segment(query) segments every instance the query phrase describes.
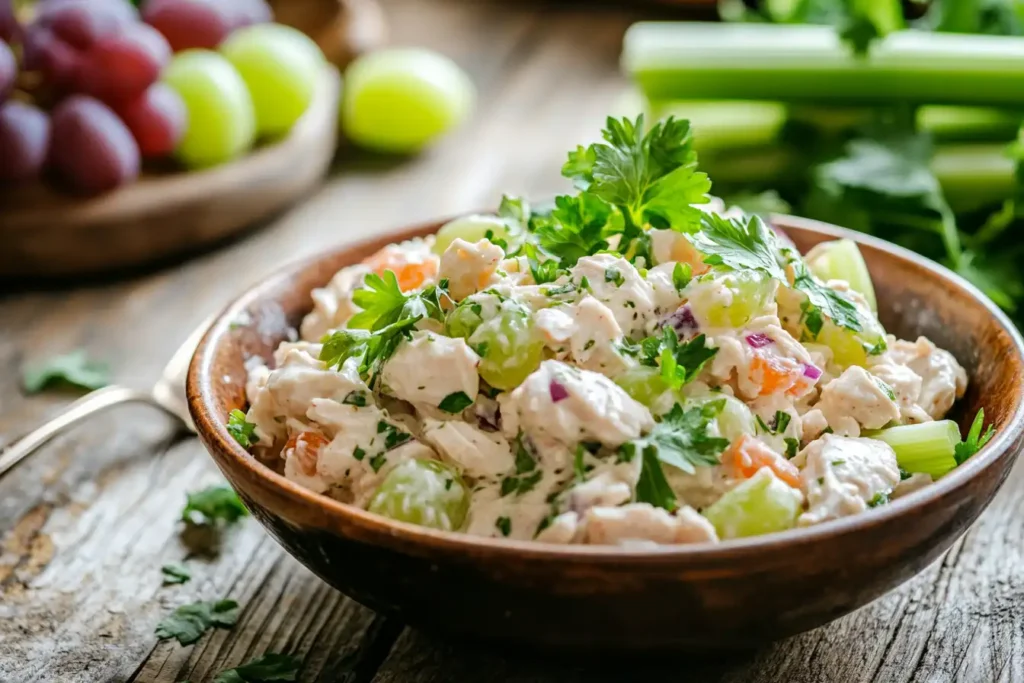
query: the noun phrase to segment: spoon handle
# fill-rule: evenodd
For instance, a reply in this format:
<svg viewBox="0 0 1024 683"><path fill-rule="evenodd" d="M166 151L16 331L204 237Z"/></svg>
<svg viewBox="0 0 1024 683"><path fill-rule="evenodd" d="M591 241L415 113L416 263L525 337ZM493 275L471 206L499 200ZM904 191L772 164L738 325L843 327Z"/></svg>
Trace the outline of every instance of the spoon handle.
<svg viewBox="0 0 1024 683"><path fill-rule="evenodd" d="M127 402L141 402L154 403L153 398L147 394L119 386L109 386L89 393L72 403L66 410L0 451L0 477L23 459L62 432L93 414Z"/></svg>

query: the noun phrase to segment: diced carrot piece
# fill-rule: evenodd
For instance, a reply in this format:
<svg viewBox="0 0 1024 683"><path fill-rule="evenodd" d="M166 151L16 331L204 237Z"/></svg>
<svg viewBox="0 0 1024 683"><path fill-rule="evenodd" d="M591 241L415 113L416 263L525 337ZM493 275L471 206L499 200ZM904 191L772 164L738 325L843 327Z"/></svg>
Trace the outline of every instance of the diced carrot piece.
<svg viewBox="0 0 1024 683"><path fill-rule="evenodd" d="M750 367L750 379L761 387L759 394L766 395L790 389L798 378L799 368L789 366L780 359L760 354L755 354Z"/></svg>
<svg viewBox="0 0 1024 683"><path fill-rule="evenodd" d="M287 458L289 451L293 451L296 457L301 471L307 476L314 476L317 472L318 457L320 449L329 443L328 439L318 432L312 431L305 431L292 435L286 443L283 452Z"/></svg>
<svg viewBox="0 0 1024 683"><path fill-rule="evenodd" d="M423 286L427 280L436 278L438 271L438 259L432 255L426 255L423 260L415 261L409 261L402 252L385 248L362 261L375 273L382 276L385 271L390 270L395 274L399 287L404 291L410 291Z"/></svg>
<svg viewBox="0 0 1024 683"><path fill-rule="evenodd" d="M740 435L722 456L722 463L735 478L746 479L752 477L761 467L769 467L779 479L796 488L800 488L799 472L798 468L782 456L760 441L748 435Z"/></svg>
<svg viewBox="0 0 1024 683"><path fill-rule="evenodd" d="M670 254L673 261L689 264L694 275L699 275L706 272L711 268L704 261L703 255L682 235L678 235L672 246Z"/></svg>

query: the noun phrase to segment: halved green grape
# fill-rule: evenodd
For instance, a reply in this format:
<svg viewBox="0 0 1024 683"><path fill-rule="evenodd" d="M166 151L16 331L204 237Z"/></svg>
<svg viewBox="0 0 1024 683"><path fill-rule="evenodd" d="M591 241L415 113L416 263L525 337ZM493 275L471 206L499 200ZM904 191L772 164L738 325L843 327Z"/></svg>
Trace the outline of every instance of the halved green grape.
<svg viewBox="0 0 1024 683"><path fill-rule="evenodd" d="M490 215L470 215L454 219L447 223L438 230L433 250L436 254L441 255L456 238L460 238L468 242L473 243L485 238L493 240L503 240L507 242L511 240L511 232L507 223L499 217Z"/></svg>
<svg viewBox="0 0 1024 683"><path fill-rule="evenodd" d="M661 376L660 368L639 365L631 368L613 378L615 383L635 400L650 408L660 396L664 394L669 388Z"/></svg>
<svg viewBox="0 0 1024 683"><path fill-rule="evenodd" d="M492 386L500 390L509 390L519 385L531 373L538 368L543 357L544 341L534 329L531 311L514 300L502 299L495 295L485 293L465 299L449 316L445 324L448 336L464 338L481 358L478 374Z"/></svg>
<svg viewBox="0 0 1024 683"><path fill-rule="evenodd" d="M828 320L824 320L820 331L814 341L830 348L833 353L833 361L843 369L852 365L865 366L869 356L885 349L885 331L874 317L869 314L861 315L862 330L856 332L836 325ZM804 330L808 338L814 338L808 331Z"/></svg>
<svg viewBox="0 0 1024 683"><path fill-rule="evenodd" d="M763 467L751 477L726 493L717 501L704 510L703 514L712 523L721 539L748 537L786 530L794 526L802 507L801 496L797 491L776 477L770 469Z"/></svg>
<svg viewBox="0 0 1024 683"><path fill-rule="evenodd" d="M873 312L877 312L877 303L872 280L865 262L857 244L848 238L819 243L806 254L805 260L812 273L823 280L837 279L846 281L852 289L863 296Z"/></svg>
<svg viewBox="0 0 1024 683"><path fill-rule="evenodd" d="M753 415L748 407L740 400L724 394L714 394L709 400L725 400L724 406L716 418L720 435L731 442L744 435L754 436L755 432Z"/></svg>
<svg viewBox="0 0 1024 683"><path fill-rule="evenodd" d="M459 530L464 523L468 512L470 496L468 487L459 475L445 464L433 460L411 459L400 464L388 473L372 498L368 507L369 511L396 520L447 531Z"/></svg>
<svg viewBox="0 0 1024 683"><path fill-rule="evenodd" d="M694 281L688 289L689 304L697 319L714 327L740 327L747 323L750 319L763 312L774 299L778 286L777 282L753 272L738 271L714 276L707 279Z"/></svg>
<svg viewBox="0 0 1024 683"><path fill-rule="evenodd" d="M231 160L249 149L255 137L255 116L251 97L241 76L229 62L216 52L194 49L178 53L163 71L162 79L180 95L187 111L187 129L175 152L184 164L191 168L211 166Z"/></svg>
<svg viewBox="0 0 1024 683"><path fill-rule="evenodd" d="M385 152L409 153L418 151L435 139L463 122L472 108L476 93L469 77L451 60L437 53L422 49L404 48L380 50L366 54L354 61L345 72L345 87L340 118L344 134L357 145Z"/></svg>
<svg viewBox="0 0 1024 683"><path fill-rule="evenodd" d="M260 136L276 136L286 133L308 108L314 97L319 78L326 62L317 44L299 30L281 24L267 23L251 26L235 31L218 49L238 71L248 87L255 110L257 131Z"/></svg>

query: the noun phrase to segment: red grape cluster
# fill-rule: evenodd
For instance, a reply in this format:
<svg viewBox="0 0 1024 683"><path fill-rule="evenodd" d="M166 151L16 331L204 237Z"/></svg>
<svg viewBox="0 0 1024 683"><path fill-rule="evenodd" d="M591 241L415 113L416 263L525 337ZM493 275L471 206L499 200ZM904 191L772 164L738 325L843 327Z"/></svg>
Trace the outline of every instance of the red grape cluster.
<svg viewBox="0 0 1024 683"><path fill-rule="evenodd" d="M236 28L271 20L271 11L264 0L146 0L140 15L127 0L39 0L31 17L20 23L10 0L0 0L0 184L33 181L48 171L63 185L82 194L100 193L132 181L138 176L142 160L167 156L174 150L186 127L186 108L176 91L157 80L174 52L190 48L214 48Z"/></svg>

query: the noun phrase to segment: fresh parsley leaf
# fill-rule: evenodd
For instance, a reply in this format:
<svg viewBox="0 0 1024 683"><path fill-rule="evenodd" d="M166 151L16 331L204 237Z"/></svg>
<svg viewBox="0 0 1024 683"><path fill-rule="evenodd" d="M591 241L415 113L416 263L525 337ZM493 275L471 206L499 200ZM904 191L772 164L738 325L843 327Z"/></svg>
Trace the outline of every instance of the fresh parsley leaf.
<svg viewBox="0 0 1024 683"><path fill-rule="evenodd" d="M444 321L444 305L452 303L445 282L428 287L421 291L408 294L403 293L398 283L396 275L392 270L385 270L382 276L372 273L365 276L364 285L353 293L353 303L363 310L354 315L347 323L347 328L351 330L364 329L372 332L381 330L408 318L427 318Z"/></svg>
<svg viewBox="0 0 1024 683"><path fill-rule="evenodd" d="M711 184L706 174L697 171L697 156L694 150L689 121L670 117L656 124L644 135L644 116L639 116L636 120L608 118L602 136L604 141L571 152L562 170L563 175L572 179L577 187L619 208L627 219L626 225L642 226L648 225L688 232L695 228L702 212L691 205L707 203Z"/></svg>
<svg viewBox="0 0 1024 683"><path fill-rule="evenodd" d="M503 516L497 518L495 525L497 529L501 532L502 536L506 537L510 535L511 531L511 520L508 516Z"/></svg>
<svg viewBox="0 0 1024 683"><path fill-rule="evenodd" d="M656 423L651 432L642 438L628 442L621 447L622 458L628 461L633 459L637 453L642 454L643 460L641 479L637 487L637 502L645 502L671 510L675 508L675 497L665 479L661 464L668 464L692 475L697 467L719 465L719 455L730 444L727 439L709 436L710 423L718 416L724 406L724 400L715 400L684 410L678 403Z"/></svg>
<svg viewBox="0 0 1024 683"><path fill-rule="evenodd" d="M181 514L182 521L195 525L211 525L221 521L232 523L248 515L247 510L236 492L228 486L214 485L198 491L187 494L187 502Z"/></svg>
<svg viewBox="0 0 1024 683"><path fill-rule="evenodd" d="M182 584L191 580L191 574L186 566L179 564L169 564L161 567L161 571L163 575L163 582L165 585Z"/></svg>
<svg viewBox="0 0 1024 683"><path fill-rule="evenodd" d="M855 332L862 331L863 325L859 311L849 296L828 286L811 273L804 262L797 256L791 262L794 274L793 287L803 293L807 298L806 305L802 307L807 328L816 336L820 332L822 325L820 314L828 317L834 324Z"/></svg>
<svg viewBox="0 0 1024 683"><path fill-rule="evenodd" d="M456 414L461 413L464 409L473 404L474 400L464 392L460 391L447 395L437 407L441 410L451 414Z"/></svg>
<svg viewBox="0 0 1024 683"><path fill-rule="evenodd" d="M678 389L696 378L705 365L716 355L718 348L706 347L706 337L702 334L691 340L681 343L674 330L667 326L662 329L661 334L646 338L640 342L640 364L660 367L662 380L672 389Z"/></svg>
<svg viewBox="0 0 1024 683"><path fill-rule="evenodd" d="M176 638L181 645L189 645L199 640L206 630L214 627L229 628L236 624L239 613L238 603L233 600L222 600L218 601L201 601L181 606L157 624L155 635L160 639Z"/></svg>
<svg viewBox="0 0 1024 683"><path fill-rule="evenodd" d="M508 195L503 195L498 210L498 216L508 221L514 222L518 227L523 228L528 225L531 215L529 203L524 198Z"/></svg>
<svg viewBox="0 0 1024 683"><path fill-rule="evenodd" d="M294 656L274 653L267 653L238 667L220 672L214 679L213 683L270 683L295 681L301 666L300 660Z"/></svg>
<svg viewBox="0 0 1024 683"><path fill-rule="evenodd" d="M559 266L559 259L542 253L539 247L531 243L523 243L523 253L526 257L530 271L535 283L539 285L555 281L564 272Z"/></svg>
<svg viewBox="0 0 1024 683"><path fill-rule="evenodd" d="M402 340L411 336L411 331L421 318L417 316L403 319L372 332L359 329L344 329L336 331L322 340L323 344L319 357L328 367L341 367L347 359L355 357L360 359L358 370L361 377L368 378L371 385L374 383L384 364L393 354Z"/></svg>
<svg viewBox="0 0 1024 683"><path fill-rule="evenodd" d="M67 386L88 390L95 390L108 385L110 381L109 370L106 364L90 360L84 350L79 349L63 355L53 356L35 364L27 365L23 370L22 384L26 392L32 394L53 386Z"/></svg>
<svg viewBox="0 0 1024 683"><path fill-rule="evenodd" d="M233 409L229 414L226 428L229 433L242 447L247 449L257 442L258 438L254 432L256 424L246 422L246 414L238 409Z"/></svg>
<svg viewBox="0 0 1024 683"><path fill-rule="evenodd" d="M984 430L984 409L982 408L977 413L966 438L954 447L954 457L958 466L980 451L991 439L994 435L994 426L990 424Z"/></svg>
<svg viewBox="0 0 1024 683"><path fill-rule="evenodd" d="M701 229L690 237L694 247L704 255L704 262L710 265L721 266L740 271L753 270L780 281L786 282L786 274L781 260L780 243L774 232L756 215L743 218L726 218L717 214L703 214Z"/></svg>
<svg viewBox="0 0 1024 683"><path fill-rule="evenodd" d="M536 222L534 234L539 246L547 253L559 259L561 267L570 268L581 258L607 249L609 245L605 238L605 231L612 214L612 209L606 202L594 195L584 193L577 196L558 196L555 200L555 208L547 218Z"/></svg>
<svg viewBox="0 0 1024 683"><path fill-rule="evenodd" d="M690 264L686 263L677 262L673 269L672 277L674 286L677 292L681 294L689 284L692 278L692 268Z"/></svg>
<svg viewBox="0 0 1024 683"><path fill-rule="evenodd" d="M655 449L648 448L643 451L642 456L641 472L636 485L635 496L637 502L644 502L671 511L678 507L675 494L667 480Z"/></svg>

